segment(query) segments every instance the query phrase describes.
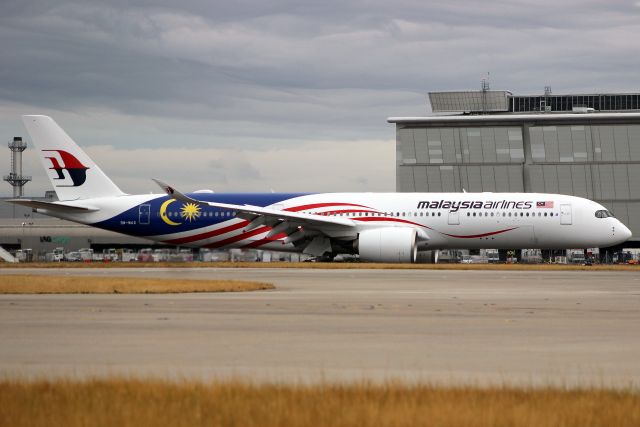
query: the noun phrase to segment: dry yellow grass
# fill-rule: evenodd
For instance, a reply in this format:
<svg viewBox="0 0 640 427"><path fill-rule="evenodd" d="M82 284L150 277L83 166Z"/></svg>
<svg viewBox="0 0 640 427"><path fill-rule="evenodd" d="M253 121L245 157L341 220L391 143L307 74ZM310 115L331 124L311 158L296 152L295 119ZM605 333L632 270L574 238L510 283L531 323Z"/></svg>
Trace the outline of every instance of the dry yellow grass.
<svg viewBox="0 0 640 427"><path fill-rule="evenodd" d="M80 382L68 380L43 381L0 380L0 425L7 426L244 426L441 426L524 426L539 427L562 426L640 426L640 396L638 392L590 389L586 390L490 388L485 389L469 387L448 388L425 385L412 386L394 383L376 385L367 383L306 385L253 385L239 381L206 384L188 381L176 383L158 380L114 379L97 379Z"/></svg>
<svg viewBox="0 0 640 427"><path fill-rule="evenodd" d="M76 294L80 293L87 294L124 293L175 293L198 292L235 292L274 289L273 285L267 283L227 280L189 280L142 278L112 277L49 276L39 275L0 275L0 294Z"/></svg>
<svg viewBox="0 0 640 427"><path fill-rule="evenodd" d="M635 271L640 272L640 265L616 265L608 264L588 266L576 265L546 264L400 264L366 263L355 262L351 263L301 262L276 262L272 263L252 262L215 262L207 263L203 262L175 263L162 262L158 263L103 263L99 262L91 263L8 263L0 263L0 268L14 269L27 268L295 268L318 269L374 269L447 270L532 271Z"/></svg>

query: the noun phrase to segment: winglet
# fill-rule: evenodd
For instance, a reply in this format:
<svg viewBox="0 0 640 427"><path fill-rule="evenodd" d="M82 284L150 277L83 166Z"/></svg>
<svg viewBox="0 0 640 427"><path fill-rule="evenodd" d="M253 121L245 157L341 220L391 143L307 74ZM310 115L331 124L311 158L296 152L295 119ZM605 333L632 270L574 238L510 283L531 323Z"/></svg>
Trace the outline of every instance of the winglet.
<svg viewBox="0 0 640 427"><path fill-rule="evenodd" d="M168 196L169 196L177 200L188 203L200 204L207 203L192 198L180 192L173 187L159 180L151 178Z"/></svg>

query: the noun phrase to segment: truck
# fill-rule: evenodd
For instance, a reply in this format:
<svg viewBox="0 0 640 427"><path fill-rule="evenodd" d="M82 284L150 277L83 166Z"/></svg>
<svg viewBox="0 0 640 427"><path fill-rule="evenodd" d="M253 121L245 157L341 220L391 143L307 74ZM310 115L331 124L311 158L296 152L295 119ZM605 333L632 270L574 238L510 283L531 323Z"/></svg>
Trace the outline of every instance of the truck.
<svg viewBox="0 0 640 427"><path fill-rule="evenodd" d="M60 262L64 260L65 253L64 252L64 248L60 247L57 247L51 252L45 254L45 260L48 262Z"/></svg>

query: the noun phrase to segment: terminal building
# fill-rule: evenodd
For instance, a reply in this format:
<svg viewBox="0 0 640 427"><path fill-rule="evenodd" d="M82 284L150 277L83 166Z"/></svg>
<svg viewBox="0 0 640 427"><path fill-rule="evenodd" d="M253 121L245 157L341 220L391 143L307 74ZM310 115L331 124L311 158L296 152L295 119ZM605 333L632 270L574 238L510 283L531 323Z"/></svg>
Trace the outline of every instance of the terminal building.
<svg viewBox="0 0 640 427"><path fill-rule="evenodd" d="M634 236L624 247L638 247L640 243L640 93L614 94L552 95L548 87L542 96L517 96L508 91L489 91L436 92L429 94L433 115L423 117L392 117L387 120L396 125L396 191L403 192L536 192L568 194L591 199L602 204L631 229Z"/></svg>

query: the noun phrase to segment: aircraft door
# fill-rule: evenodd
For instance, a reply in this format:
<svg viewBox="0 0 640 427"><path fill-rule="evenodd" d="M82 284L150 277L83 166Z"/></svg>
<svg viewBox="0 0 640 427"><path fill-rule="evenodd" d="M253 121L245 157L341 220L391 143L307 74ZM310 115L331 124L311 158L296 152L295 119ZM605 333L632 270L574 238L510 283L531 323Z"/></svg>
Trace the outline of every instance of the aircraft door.
<svg viewBox="0 0 640 427"><path fill-rule="evenodd" d="M561 204L560 207L561 212L560 213L560 223L563 225L571 225L572 223L572 209L570 204Z"/></svg>
<svg viewBox="0 0 640 427"><path fill-rule="evenodd" d="M450 211L448 215L448 224L451 225L458 225L460 224L459 215L459 211L454 211L456 212Z"/></svg>
<svg viewBox="0 0 640 427"><path fill-rule="evenodd" d="M150 205L148 204L143 204L139 206L139 222L137 223L144 225L148 225L150 222Z"/></svg>

